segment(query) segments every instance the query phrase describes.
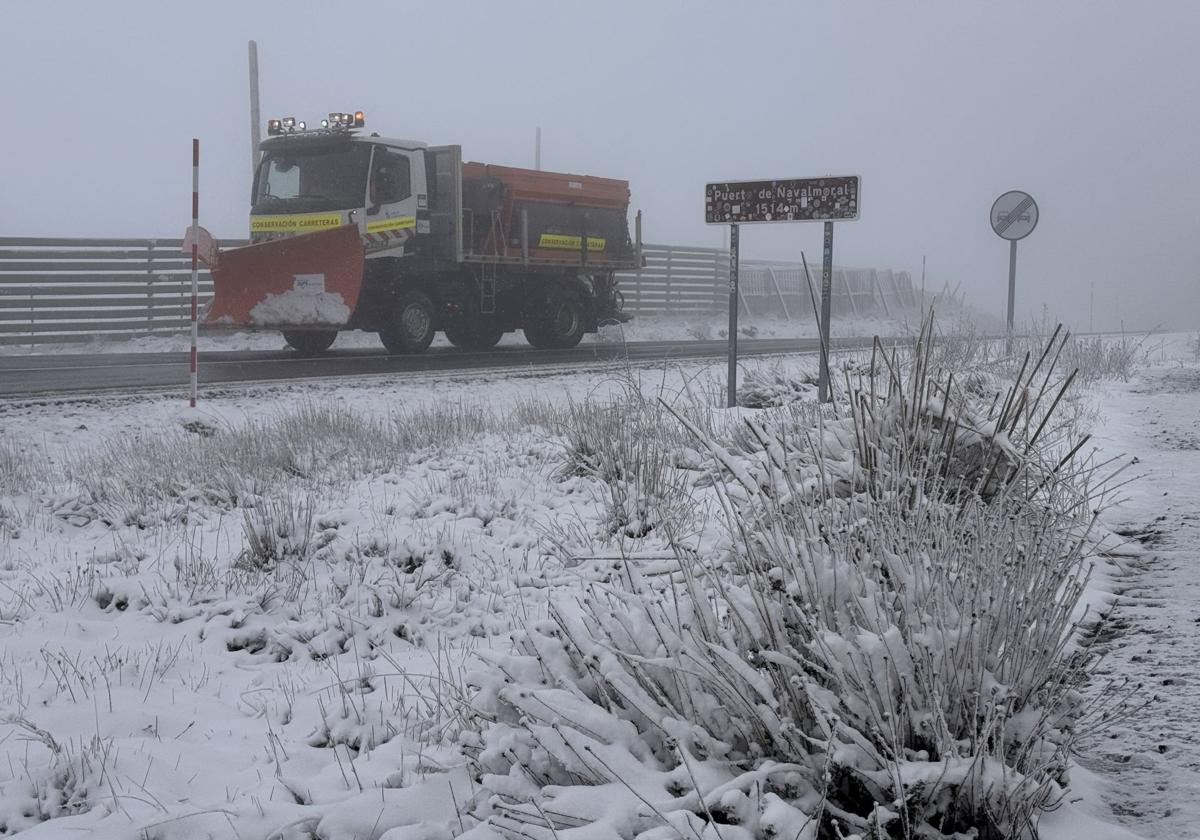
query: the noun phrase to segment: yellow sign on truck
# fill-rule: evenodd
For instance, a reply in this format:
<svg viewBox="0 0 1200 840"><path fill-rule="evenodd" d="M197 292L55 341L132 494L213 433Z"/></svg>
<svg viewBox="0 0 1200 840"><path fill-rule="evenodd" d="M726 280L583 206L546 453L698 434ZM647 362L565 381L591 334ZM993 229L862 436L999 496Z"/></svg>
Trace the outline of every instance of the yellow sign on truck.
<svg viewBox="0 0 1200 840"><path fill-rule="evenodd" d="M343 222L342 213L303 213L283 215L251 215L250 220L251 233L275 233L279 232L298 233L322 230L341 226Z"/></svg>

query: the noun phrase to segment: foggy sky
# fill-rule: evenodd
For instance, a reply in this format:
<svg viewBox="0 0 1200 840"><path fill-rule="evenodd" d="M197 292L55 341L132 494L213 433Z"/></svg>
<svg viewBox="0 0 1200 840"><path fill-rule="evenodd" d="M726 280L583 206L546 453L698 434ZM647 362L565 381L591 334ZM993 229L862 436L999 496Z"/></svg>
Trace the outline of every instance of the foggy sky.
<svg viewBox="0 0 1200 840"><path fill-rule="evenodd" d="M910 270L919 284L922 255L928 256L928 288L961 285L973 306L999 314L1005 306L1008 248L990 229L987 214L994 197L1009 189L1029 190L1041 206L1039 228L1019 245L1017 314L1020 321L1049 315L1086 330L1093 286L1096 327L1200 329L1200 4L1186 0L1142 2L739 2L323 2L0 2L0 80L5 127L0 139L0 235L181 236L190 216L190 138L201 138L201 222L219 236L246 236L250 169L246 41L259 44L263 117L292 115L314 123L330 110L365 110L368 130L440 144L459 143L467 159L532 167L535 126L543 126L543 168L628 178L650 242L720 246L723 229L702 223L705 181L861 174L863 218L835 226L836 262ZM743 226L743 257L819 258L821 225Z"/></svg>

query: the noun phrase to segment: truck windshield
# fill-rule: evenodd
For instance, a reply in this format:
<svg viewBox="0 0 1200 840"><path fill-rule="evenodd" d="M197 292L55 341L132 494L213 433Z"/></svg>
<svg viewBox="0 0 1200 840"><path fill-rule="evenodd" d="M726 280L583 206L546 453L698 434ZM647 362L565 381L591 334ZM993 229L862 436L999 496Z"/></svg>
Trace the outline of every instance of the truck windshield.
<svg viewBox="0 0 1200 840"><path fill-rule="evenodd" d="M321 150L282 150L267 152L260 166L254 206L286 202L290 205L303 204L306 209L346 209L360 207L364 205L370 149L366 144L349 144L337 148Z"/></svg>

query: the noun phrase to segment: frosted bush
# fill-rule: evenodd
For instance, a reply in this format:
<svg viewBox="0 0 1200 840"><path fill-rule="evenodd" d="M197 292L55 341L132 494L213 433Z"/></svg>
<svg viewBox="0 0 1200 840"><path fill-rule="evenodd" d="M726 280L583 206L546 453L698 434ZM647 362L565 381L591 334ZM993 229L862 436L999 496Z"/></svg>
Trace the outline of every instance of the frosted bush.
<svg viewBox="0 0 1200 840"><path fill-rule="evenodd" d="M678 452L687 439L684 431L661 402L639 396L614 401L573 403L558 427L565 444L560 478L583 477L597 480L604 508L601 537L641 539L651 534L679 534L692 525L694 508L686 487L673 468Z"/></svg>
<svg viewBox="0 0 1200 840"><path fill-rule="evenodd" d="M22 776L17 776L4 787L0 787L0 837L19 834L43 822L67 816L86 813L96 807L98 797L113 795L107 781L112 743L96 737L77 747L60 743L52 734L21 714L12 714L0 719L0 723L11 725L22 739L35 747L27 750Z"/></svg>
<svg viewBox="0 0 1200 840"><path fill-rule="evenodd" d="M48 464L42 459L37 458L30 444L0 435L0 496L26 492L33 486L40 472L48 472Z"/></svg>
<svg viewBox="0 0 1200 840"><path fill-rule="evenodd" d="M921 345L903 372L895 358L876 360L850 390L845 418L811 425L755 424L751 451L733 450L692 424L719 482L731 551L698 555L678 545L679 575L643 577L634 563L624 562L619 582L593 586L576 602L556 602L549 621L527 628L512 653L484 653L488 666L471 677L473 726L463 736L483 787L474 815L515 836L657 838L1012 837L1035 837L1037 816L1061 797L1070 747L1087 719L1078 689L1094 664L1086 649L1070 647L1078 629L1072 618L1088 575L1090 520L1076 471L1062 470L1063 453L1046 450L1044 433L1063 385L1040 385L1048 369L1031 364L1003 398L983 404L931 372Z"/></svg>
<svg viewBox="0 0 1200 840"><path fill-rule="evenodd" d="M737 393L737 405L749 408L763 408L778 407L804 399L811 400L815 397L817 380L811 375L800 376L787 372L779 365L752 367L744 371L741 383Z"/></svg>

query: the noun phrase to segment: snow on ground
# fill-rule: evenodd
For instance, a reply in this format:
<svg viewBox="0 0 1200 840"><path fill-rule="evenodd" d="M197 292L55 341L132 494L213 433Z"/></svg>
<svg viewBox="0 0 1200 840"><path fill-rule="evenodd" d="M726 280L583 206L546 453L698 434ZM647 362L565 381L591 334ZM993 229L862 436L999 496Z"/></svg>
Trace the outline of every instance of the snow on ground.
<svg viewBox="0 0 1200 840"><path fill-rule="evenodd" d="M1102 399L1102 419L1097 436L1106 454L1128 453L1137 459L1132 469L1139 479L1123 488L1124 502L1108 513L1109 526L1129 538L1121 559L1124 573L1114 582L1119 606L1117 635L1107 642L1106 675L1143 684L1151 705L1091 745L1084 763L1104 775L1113 809L1125 824L1147 836L1200 837L1200 658L1200 366L1194 357L1158 364L1130 382L1106 385Z"/></svg>
<svg viewBox="0 0 1200 840"><path fill-rule="evenodd" d="M5 443L31 454L30 468L77 473L86 489L0 497L0 637L0 836L27 830L30 837L127 837L134 826L150 827L152 837L262 837L286 824L331 838L376 837L372 826L433 821L439 838L472 793L459 757L442 747L438 729L450 725L447 702L467 655L483 645L506 645L509 633L545 609L547 593L609 575L604 561L582 560L611 538L594 486L579 476L556 479L563 451L550 430L534 425L487 431L483 414L510 411L534 392L562 403L624 388L628 372L612 365L599 374L413 377L223 389L193 413L158 395L0 404ZM179 483L169 504L116 490L124 459L167 438L218 431L310 408L338 415L351 404L359 415L402 419L405 413L451 406L424 421L430 442L361 477L316 480L338 472L346 452L306 450L259 486L200 481L168 450L159 468ZM647 388L697 386L703 365L646 374ZM88 794L99 786L109 793L95 809Z"/></svg>
<svg viewBox="0 0 1200 840"><path fill-rule="evenodd" d="M722 364L695 363L663 369L607 366L584 373L450 374L210 388L196 415L161 394L0 403L0 517L0 834L27 830L30 837L127 837L138 826L150 837L380 837L380 826L397 826L386 840L444 840L461 831L458 815L473 794L473 782L440 735L454 727L450 701L471 653L484 647L507 650L510 633L543 611L550 592L567 592L612 573L605 559L632 549L651 565L667 555L654 538L631 544L612 532L611 505L588 478L562 474L562 442L531 413L521 424L492 422L539 397L559 403L620 392L635 378L649 394L706 393L717 403ZM1103 803L1142 836L1200 836L1200 729L1196 701L1200 589L1200 364L1175 359L1126 384L1105 385L1104 451L1136 453L1146 478L1124 489L1129 500L1110 514L1110 524L1142 539L1142 552L1120 560L1127 576L1106 583L1122 598L1123 634L1113 639L1108 668L1150 683L1162 699L1091 746L1067 803L1041 823L1043 836L1061 840L1125 836ZM231 428L311 408L336 427L341 409L392 419L440 405L451 409L412 423L410 451L386 464L367 452L296 445L280 468L234 490L218 476L202 487L185 452L165 446L170 439L221 441ZM145 502L118 493L123 459L136 450L159 451L175 481L170 502ZM759 367L803 381L814 359L799 357ZM39 487L40 473L65 471L77 480Z"/></svg>

